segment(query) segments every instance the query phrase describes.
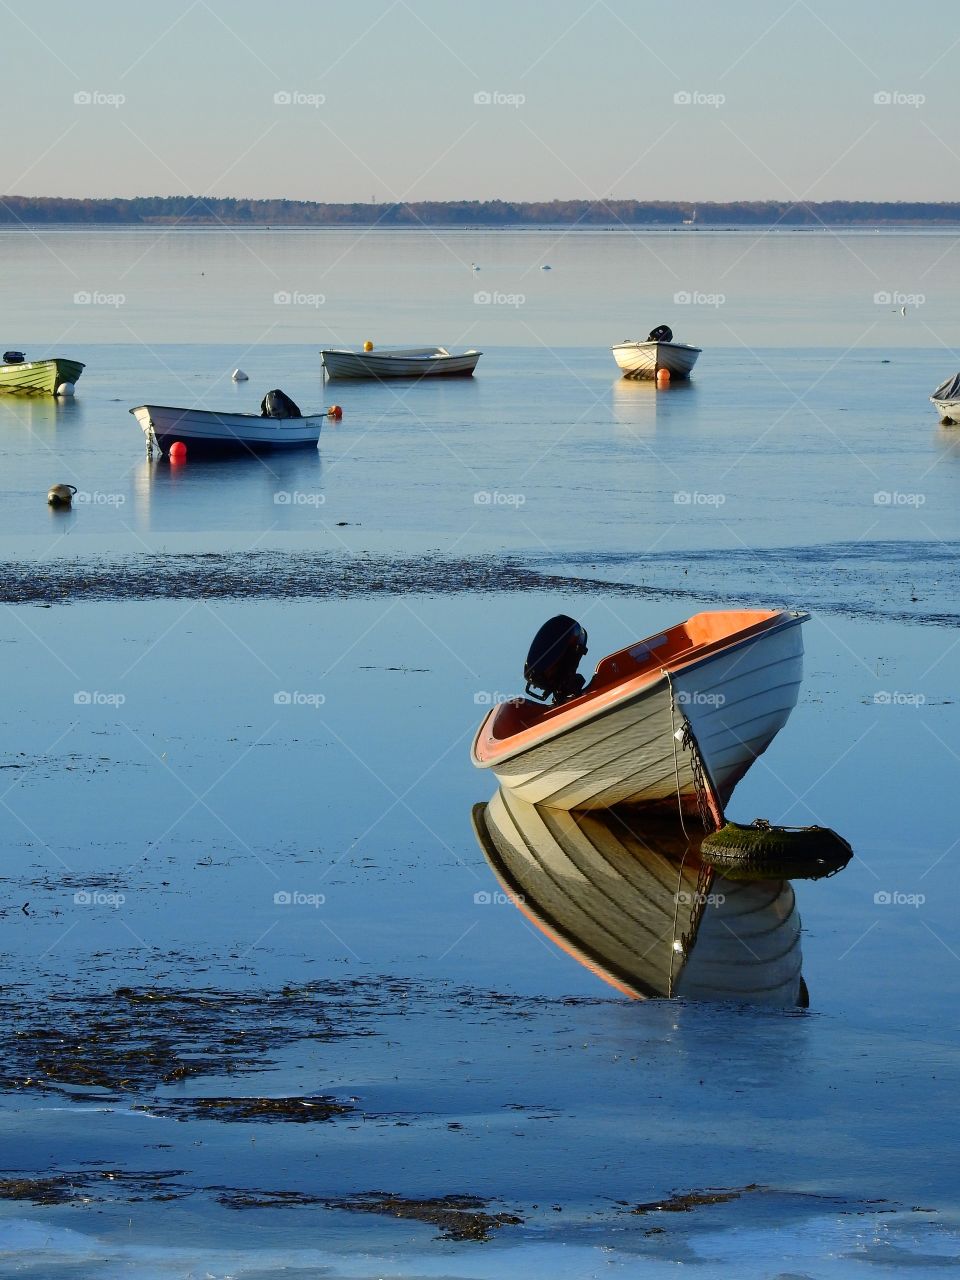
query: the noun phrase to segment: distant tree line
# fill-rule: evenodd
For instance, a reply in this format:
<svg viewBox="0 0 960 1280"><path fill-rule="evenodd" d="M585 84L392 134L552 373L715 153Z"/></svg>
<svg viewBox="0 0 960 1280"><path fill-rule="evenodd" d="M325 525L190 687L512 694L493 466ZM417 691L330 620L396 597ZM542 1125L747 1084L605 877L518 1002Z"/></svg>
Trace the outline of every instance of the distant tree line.
<svg viewBox="0 0 960 1280"><path fill-rule="evenodd" d="M960 224L960 203L840 201L794 203L771 201L715 202L646 201L620 199L532 201L431 201L388 203L341 203L176 196L98 199L10 196L0 197L0 224L54 224L302 226L469 227L563 225L603 226L678 225L692 221L698 226L771 226Z"/></svg>

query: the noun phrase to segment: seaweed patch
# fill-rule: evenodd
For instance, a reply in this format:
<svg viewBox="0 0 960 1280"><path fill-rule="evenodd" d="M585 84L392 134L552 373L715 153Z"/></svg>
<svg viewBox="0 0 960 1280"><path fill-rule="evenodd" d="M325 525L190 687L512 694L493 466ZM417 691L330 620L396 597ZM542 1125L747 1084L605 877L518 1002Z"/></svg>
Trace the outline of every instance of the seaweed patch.
<svg viewBox="0 0 960 1280"><path fill-rule="evenodd" d="M524 1220L518 1214L501 1211L492 1213L487 1211L488 1201L472 1195L453 1194L435 1198L409 1198L380 1191L371 1191L340 1199L328 1199L324 1201L327 1207L354 1212L378 1214L430 1224L439 1228L439 1238L460 1241L487 1241L492 1233L506 1225L521 1225Z"/></svg>

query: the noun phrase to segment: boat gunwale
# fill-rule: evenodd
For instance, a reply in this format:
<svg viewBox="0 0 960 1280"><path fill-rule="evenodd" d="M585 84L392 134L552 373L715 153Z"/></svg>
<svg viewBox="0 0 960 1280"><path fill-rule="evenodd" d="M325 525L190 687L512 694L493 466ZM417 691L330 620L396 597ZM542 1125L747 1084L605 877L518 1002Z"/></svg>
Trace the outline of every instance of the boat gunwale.
<svg viewBox="0 0 960 1280"><path fill-rule="evenodd" d="M386 349L375 351L357 351L346 348L328 348L320 349L320 355L348 356L367 361L408 360L425 362L431 360L457 360L475 356L479 357L484 353L473 348L463 352L451 352L444 348L430 348Z"/></svg>
<svg viewBox="0 0 960 1280"><path fill-rule="evenodd" d="M86 367L84 363L68 357L50 357L45 359L19 362L0 362L0 371L36 369L50 365L71 365L82 369Z"/></svg>
<svg viewBox="0 0 960 1280"><path fill-rule="evenodd" d="M669 662L617 684L583 694L558 708L548 707L543 711L575 712L573 716L558 715L554 719L555 726L528 739L523 735L543 727L543 720L504 739L494 739L492 733L487 733L486 751L481 755L481 743L488 726L501 711L504 703L491 709L478 728L471 747L471 759L476 767L488 768L505 763L558 738L576 731L586 723L593 724L627 707L632 701L652 692L678 672L689 672L723 654L734 652L760 638L805 623L811 615L803 611L779 610L764 622L759 622L727 643L717 642L701 647L684 661ZM620 695L604 703L593 715L585 716L579 713L589 709L589 702L618 690ZM541 705L519 695L513 702L530 702L535 706ZM642 644L647 637L634 643Z"/></svg>
<svg viewBox="0 0 960 1280"><path fill-rule="evenodd" d="M220 419L227 418L241 418L251 421L265 423L301 423L322 420L328 417L326 413L303 414L298 418L270 418L260 414L241 412L208 410L156 404L146 404L129 408L128 412L135 417L139 411L144 410L149 413L153 408L186 414L199 414Z"/></svg>
<svg viewBox="0 0 960 1280"><path fill-rule="evenodd" d="M703 349L686 343L668 342L653 340L627 340L610 346L611 351L649 347L663 347L702 354Z"/></svg>

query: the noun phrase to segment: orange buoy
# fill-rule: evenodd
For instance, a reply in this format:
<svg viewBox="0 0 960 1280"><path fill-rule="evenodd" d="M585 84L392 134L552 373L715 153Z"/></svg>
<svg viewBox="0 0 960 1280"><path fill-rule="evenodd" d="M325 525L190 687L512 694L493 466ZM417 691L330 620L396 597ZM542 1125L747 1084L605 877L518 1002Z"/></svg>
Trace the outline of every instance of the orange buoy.
<svg viewBox="0 0 960 1280"><path fill-rule="evenodd" d="M658 388L662 389L670 386L671 375L669 370L665 368L659 368L656 374L656 384Z"/></svg>
<svg viewBox="0 0 960 1280"><path fill-rule="evenodd" d="M363 350L366 352L370 352L374 350L374 343L370 340L366 340L363 345Z"/></svg>
<svg viewBox="0 0 960 1280"><path fill-rule="evenodd" d="M186 461L187 455L187 447L185 443L181 441L175 441L170 447L168 455L170 462L178 463Z"/></svg>
<svg viewBox="0 0 960 1280"><path fill-rule="evenodd" d="M341 419L343 415L343 411L341 405L335 404L328 409L327 414L330 417L337 420Z"/></svg>

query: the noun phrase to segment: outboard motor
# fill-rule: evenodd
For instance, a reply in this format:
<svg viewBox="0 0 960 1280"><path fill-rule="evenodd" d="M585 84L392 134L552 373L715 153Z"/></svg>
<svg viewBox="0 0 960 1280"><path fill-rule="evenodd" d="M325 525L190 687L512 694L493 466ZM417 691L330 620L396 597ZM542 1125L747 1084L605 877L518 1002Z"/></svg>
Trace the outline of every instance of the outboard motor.
<svg viewBox="0 0 960 1280"><path fill-rule="evenodd" d="M25 362L25 356L23 352L17 351L6 351L3 355L3 362L10 364L20 364Z"/></svg>
<svg viewBox="0 0 960 1280"><path fill-rule="evenodd" d="M261 403L261 416L280 419L300 418L303 416L298 406L280 389L275 389L268 392Z"/></svg>
<svg viewBox="0 0 960 1280"><path fill-rule="evenodd" d="M660 325L651 330L646 341L664 342L669 343L673 341L673 333L670 327L666 325Z"/></svg>
<svg viewBox="0 0 960 1280"><path fill-rule="evenodd" d="M524 668L527 694L544 701L551 697L555 706L578 696L583 690L586 680L577 671L580 660L587 652L587 632L577 621L566 615L558 615L547 621L536 634L531 645Z"/></svg>

